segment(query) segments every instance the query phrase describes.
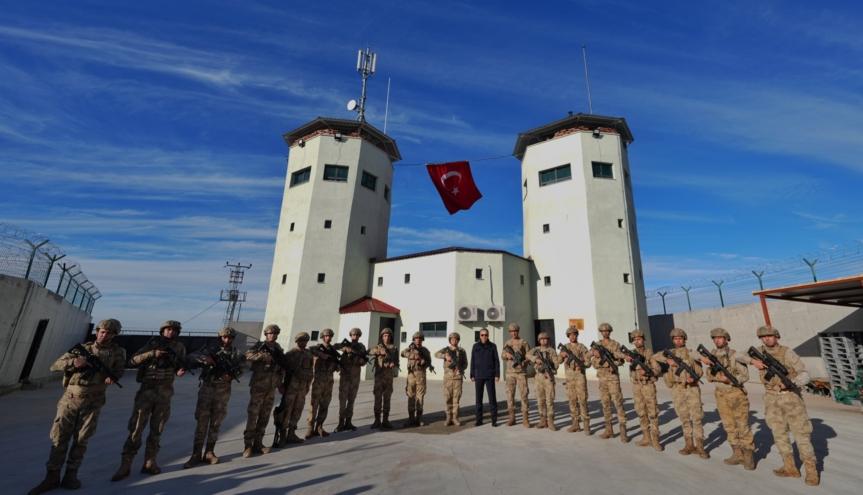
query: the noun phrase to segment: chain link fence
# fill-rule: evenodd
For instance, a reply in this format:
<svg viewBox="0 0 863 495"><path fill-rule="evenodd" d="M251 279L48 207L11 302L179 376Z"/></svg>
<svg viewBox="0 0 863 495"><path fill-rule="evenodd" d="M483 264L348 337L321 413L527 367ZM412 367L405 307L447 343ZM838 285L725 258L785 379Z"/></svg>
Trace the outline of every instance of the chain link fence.
<svg viewBox="0 0 863 495"><path fill-rule="evenodd" d="M646 299L649 315L666 314L757 302L752 292L767 288L781 287L855 275L863 273L863 241L855 243L787 259L761 266L738 270L709 280L690 281L676 286L667 286L646 290Z"/></svg>
<svg viewBox="0 0 863 495"><path fill-rule="evenodd" d="M52 243L46 236L21 229L13 225L0 222L0 274L28 279L62 297L81 310L91 313L96 300L102 296L99 290L84 274L80 265L67 257L60 247Z"/></svg>

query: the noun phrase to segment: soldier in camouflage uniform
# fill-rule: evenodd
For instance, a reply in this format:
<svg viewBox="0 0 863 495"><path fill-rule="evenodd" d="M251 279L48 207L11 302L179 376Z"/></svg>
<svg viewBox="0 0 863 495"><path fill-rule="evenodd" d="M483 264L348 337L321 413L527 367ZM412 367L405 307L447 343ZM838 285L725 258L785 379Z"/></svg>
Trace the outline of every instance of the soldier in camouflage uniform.
<svg viewBox="0 0 863 495"><path fill-rule="evenodd" d="M388 419L390 411L390 402L393 391L393 379L398 363L397 347L393 343L393 333L391 329L385 327L380 333L380 342L370 351L374 364L374 421L372 428L392 429L392 426Z"/></svg>
<svg viewBox="0 0 863 495"><path fill-rule="evenodd" d="M554 420L555 377L560 361L554 348L549 345L549 335L545 332L541 332L538 336L539 345L529 351L528 356L534 362L534 366L537 371L535 380L537 399L537 406L539 418L538 428L547 428L552 431L556 431ZM546 366L547 361L551 366Z"/></svg>
<svg viewBox="0 0 863 495"><path fill-rule="evenodd" d="M291 378L283 392L285 408L278 414L282 416L275 421L287 426L287 435L281 435L282 440L278 447L282 448L289 444L298 444L305 441L295 434L297 427L313 377L313 361L314 357L311 351L306 348L311 336L306 332L300 332L294 338L296 346L286 353L287 368L285 372L290 374Z"/></svg>
<svg viewBox="0 0 863 495"><path fill-rule="evenodd" d="M322 343L310 349L314 356L314 376L311 390L310 409L308 419L308 428L305 438L309 439L315 436L328 437L329 433L322 428L327 416L329 405L331 401L334 382L333 374L339 370L339 356L331 344L334 333L332 329L326 328L321 333Z"/></svg>
<svg viewBox="0 0 863 495"><path fill-rule="evenodd" d="M407 358L408 362L407 368L408 372L406 387L406 394L408 398L408 420L405 427L426 425L422 420L424 398L426 390L426 369L431 368L431 355L427 348L423 347L424 335L421 331L413 333L412 344L401 352L401 357Z"/></svg>
<svg viewBox="0 0 863 495"><path fill-rule="evenodd" d="M219 460L214 451L221 425L227 414L227 408L231 393L232 381L238 378L243 357L233 345L237 332L233 327L225 327L218 333L218 340L191 354L189 358L191 368L202 368L199 383L198 397L195 411L196 427L194 435L192 455L183 467L187 469L194 467L205 461L211 465L218 464ZM214 357L223 361L219 364Z"/></svg>
<svg viewBox="0 0 863 495"><path fill-rule="evenodd" d="M246 360L251 363L250 398L247 410L247 422L244 433L244 446L243 457L248 458L255 454L265 454L270 452L270 447L263 447L263 438L273 407L275 391L282 384L284 372L283 366L285 362L279 362L279 358L285 359L282 347L276 342L281 329L276 325L272 324L264 328L265 340L249 350L245 353Z"/></svg>
<svg viewBox="0 0 863 495"><path fill-rule="evenodd" d="M749 362L759 370L760 378L766 389L764 400L765 404L765 419L772 432L778 450L783 459L783 467L773 470L776 475L782 477L801 477L796 465L791 444L788 435L790 431L793 435L805 470L805 484L816 487L820 482L816 457L811 441L812 425L809 419L805 404L799 392L787 389L779 378L773 375L768 381L765 363L747 356L738 356L738 360L745 363ZM800 357L791 349L779 344L779 331L771 326L762 326L757 331L757 336L763 341L760 351L773 357L789 371L788 378L799 387L803 387L810 381L810 377Z"/></svg>
<svg viewBox="0 0 863 495"><path fill-rule="evenodd" d="M651 349L645 346L645 340L643 331L637 329L629 332L629 340L634 346L634 351L644 357L645 365L649 367L653 375L651 376L640 366L630 365L630 376L633 392L633 398L636 411L640 420L642 439L636 444L640 446L652 445L656 451L664 451L659 439L658 410L656 385L657 378L661 373L660 366L652 359L653 353ZM626 361L632 362L632 358L625 356Z"/></svg>
<svg viewBox="0 0 863 495"><path fill-rule="evenodd" d="M86 451L89 439L95 433L101 408L105 403L106 388L115 382L104 373L92 367L84 357L70 351L64 354L53 363L49 370L64 372L64 392L57 405L57 413L50 432L52 446L47 464L47 473L43 481L28 493L32 495L40 494L61 486L68 489L78 489L81 485L77 473ZM83 344L84 348L99 359L118 380L124 372L126 360L125 350L111 340L121 331L121 323L116 318L100 321L96 328L96 341ZM65 476L60 481L60 472L65 462L66 466ZM72 444L69 452L70 439Z"/></svg>
<svg viewBox="0 0 863 495"><path fill-rule="evenodd" d="M362 369L368 362L366 347L358 341L362 334L360 328L352 328L348 334L351 340L350 345L342 346L341 368L339 390L339 424L336 430L340 432L349 430L353 431L357 429L351 422L354 408L354 404L358 391Z"/></svg>
<svg viewBox="0 0 863 495"><path fill-rule="evenodd" d="M529 390L525 366L516 366L512 363L514 356L502 348L501 357L505 364L505 383L507 391L508 426L513 426L515 422L515 396L518 388L520 392L521 411L523 419L522 423L524 427L530 428L528 400ZM520 328L518 324L512 323L508 328L510 339L505 342L503 348L509 347L526 358L531 346L525 340L520 338ZM525 358L524 364L528 363Z"/></svg>
<svg viewBox="0 0 863 495"><path fill-rule="evenodd" d="M566 389L568 398L572 424L566 431L573 432L581 431L580 420L583 424L586 435L590 435L589 420L589 415L587 407L588 395L587 382L584 369L574 360L570 360L567 353L561 349L559 356L564 366L566 383ZM590 354L586 346L578 342L578 329L574 327L569 327L566 332L569 342L566 346L586 367L590 366Z"/></svg>
<svg viewBox="0 0 863 495"><path fill-rule="evenodd" d="M174 378L183 376L186 371L186 348L177 338L181 330L181 323L170 319L160 326L160 336L153 338L129 359L129 365L138 368L136 379L142 384L135 397L132 415L128 423L129 435L123 447L120 466L111 481L117 481L125 478L129 475L132 461L140 448L143 431L149 423L149 433L146 441L145 460L141 473L157 475L162 471L155 461L160 447L160 439L170 415L171 402Z"/></svg>
<svg viewBox="0 0 863 495"><path fill-rule="evenodd" d="M669 369L665 376L668 384L671 388L674 407L676 413L682 424L682 429L685 442L685 447L678 452L682 455L689 455L696 452L703 459L709 458L709 454L704 450L703 444L704 438L703 421L703 405L701 399L700 380L696 380L687 372L678 372L678 365L670 358L666 358L660 352L654 355L654 360L667 362ZM692 369L699 378L703 375L702 366L695 353L685 347L687 336L685 331L679 328L673 328L670 333L674 348L670 351Z"/></svg>
<svg viewBox="0 0 863 495"><path fill-rule="evenodd" d="M459 405L462 392L464 377L464 373L467 368L468 363L466 351L458 345L460 341L460 335L454 331L448 336L449 346L440 350L435 353L435 357L444 360L444 380L443 389L446 408L446 419L445 426L462 426L458 418L459 414Z"/></svg>
<svg viewBox="0 0 863 495"><path fill-rule="evenodd" d="M706 357L702 357L701 361L707 368L707 380L715 383L715 396L720 417L733 453L731 457L724 459L724 463L731 465L742 464L746 470L755 470L754 455L754 440L749 421L750 405L745 387L732 386L729 379L720 370L715 374L711 368L711 361ZM741 385L746 383L749 379L748 367L736 361L738 353L729 347L730 335L724 328L716 328L710 331L710 335L716 347L712 352L723 366L731 372Z"/></svg>
<svg viewBox="0 0 863 495"><path fill-rule="evenodd" d="M623 398L620 383L619 371L618 367L623 364L623 357L619 352L620 344L609 337L613 329L609 323L601 323L598 328L602 338L599 343L613 354L614 363L601 362L599 351L593 349L591 363L597 370L605 428L602 438L607 439L614 437L612 422L612 404L617 413L620 429L620 440L624 443L628 442L625 413L623 407Z"/></svg>

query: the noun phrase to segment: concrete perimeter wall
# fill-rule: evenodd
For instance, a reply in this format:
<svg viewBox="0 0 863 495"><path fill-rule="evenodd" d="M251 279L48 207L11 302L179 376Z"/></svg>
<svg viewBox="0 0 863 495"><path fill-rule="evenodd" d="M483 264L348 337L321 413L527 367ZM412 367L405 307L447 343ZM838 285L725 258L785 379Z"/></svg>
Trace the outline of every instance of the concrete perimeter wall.
<svg viewBox="0 0 863 495"><path fill-rule="evenodd" d="M29 376L29 381L37 382L51 378L50 365L61 355L75 344L84 340L88 333L92 315L73 306L61 297L33 282L22 278L0 275L0 388L17 386L37 329L41 320L48 320L46 330Z"/></svg>
<svg viewBox="0 0 863 495"><path fill-rule="evenodd" d="M855 308L774 300L768 300L768 308L772 324L780 333L780 343L794 349L802 358L813 377L828 377L821 355L818 337L820 333L830 334L840 332L863 331L863 310ZM650 315L650 326L655 351L671 346L669 332L674 326L684 329L688 335L688 347L694 349L700 343L712 349L712 342L709 336L710 330L717 327L725 328L730 334L732 348L744 352L750 346L760 345L755 333L758 327L764 324L764 317L759 303L748 304L663 315Z"/></svg>

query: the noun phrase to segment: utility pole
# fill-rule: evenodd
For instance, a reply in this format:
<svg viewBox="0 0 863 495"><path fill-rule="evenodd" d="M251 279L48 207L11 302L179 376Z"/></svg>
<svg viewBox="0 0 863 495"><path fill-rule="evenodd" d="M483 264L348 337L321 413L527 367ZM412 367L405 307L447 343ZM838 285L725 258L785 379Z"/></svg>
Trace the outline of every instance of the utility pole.
<svg viewBox="0 0 863 495"><path fill-rule="evenodd" d="M246 301L246 291L239 291L239 287L243 282L245 270L250 269L252 265L233 264L226 262L225 267L230 269L229 282L228 288L221 291L220 300L228 302L224 320L225 325L238 320L242 303Z"/></svg>

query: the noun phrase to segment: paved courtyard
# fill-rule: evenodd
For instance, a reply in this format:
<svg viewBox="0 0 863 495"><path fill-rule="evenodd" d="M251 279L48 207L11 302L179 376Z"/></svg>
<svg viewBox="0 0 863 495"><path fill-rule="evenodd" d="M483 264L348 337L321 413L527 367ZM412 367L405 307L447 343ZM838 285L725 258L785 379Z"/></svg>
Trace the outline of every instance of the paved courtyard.
<svg viewBox="0 0 863 495"><path fill-rule="evenodd" d="M368 429L372 421L372 382L361 383L354 420L360 430L311 441L266 455L243 460L241 455L248 391L246 375L242 385L235 384L229 412L216 451L223 463L186 470L181 467L190 454L197 382L194 376L179 379L159 459L164 472L156 477L139 474L143 451L136 460L130 478L114 484L108 481L117 466L136 387L133 372L124 377L125 389L112 388L80 473L84 486L82 493L130 494L219 493L316 493L333 494L374 493L454 494L469 493L540 494L581 492L607 495L643 493L858 493L863 483L863 416L859 407L840 406L827 398L805 395L814 429L813 441L822 471L822 486L815 488L806 487L801 479L779 479L771 472L780 462L763 417L762 388L749 386L759 466L753 473L721 463L730 452L715 409L712 386L704 386L706 445L711 454L709 461L675 452L684 445L667 387L660 383L661 440L667 449L662 453L633 445L641 433L630 399L625 402L633 442L626 444L577 433L508 427L473 427L473 385L467 381L462 402L462 428L443 427L441 382L429 382L427 427L379 432ZM48 434L61 388L57 381L38 390L20 391L0 397L0 445L3 453L0 474L8 494L24 493L42 478L49 448ZM407 414L403 378L395 384L392 420L400 424ZM594 432L602 433L597 382L590 382L590 410ZM561 384L557 385L556 426L568 427L568 410ZM337 421L337 383L326 429L332 431ZM498 385L498 399L504 400L504 386ZM628 383L623 385L626 398L630 396ZM271 426L265 441L273 439Z"/></svg>

